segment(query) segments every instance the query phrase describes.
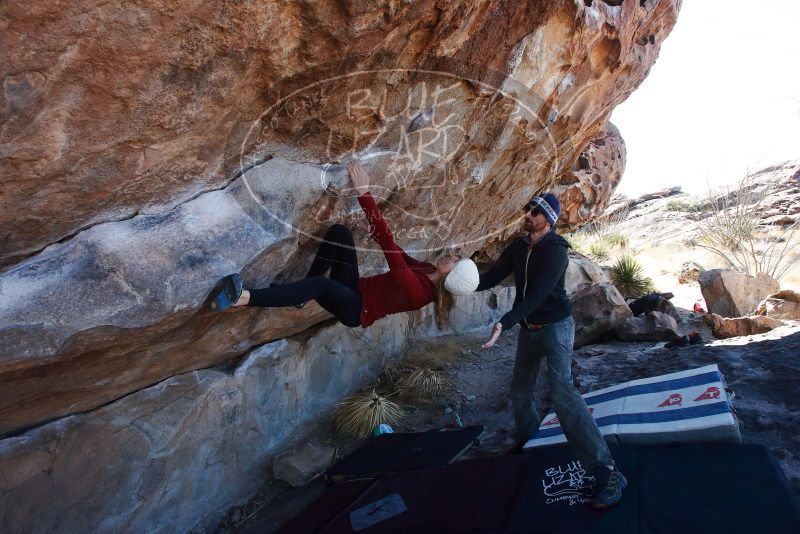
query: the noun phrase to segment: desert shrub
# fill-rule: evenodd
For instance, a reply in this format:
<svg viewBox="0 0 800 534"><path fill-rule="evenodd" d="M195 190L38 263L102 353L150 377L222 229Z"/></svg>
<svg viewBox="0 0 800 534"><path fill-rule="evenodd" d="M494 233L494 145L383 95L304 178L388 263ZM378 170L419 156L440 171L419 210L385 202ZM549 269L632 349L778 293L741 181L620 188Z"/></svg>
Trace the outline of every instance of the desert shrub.
<svg viewBox="0 0 800 534"><path fill-rule="evenodd" d="M644 276L643 269L637 260L631 256L627 255L622 255L611 267L610 276L612 282L619 291L625 297L639 297L653 290L653 284L651 279Z"/></svg>
<svg viewBox="0 0 800 534"><path fill-rule="evenodd" d="M666 211L682 212L686 212L690 213L703 211L705 207L703 202L690 202L679 200L673 200L668 202L666 206Z"/></svg>
<svg viewBox="0 0 800 534"><path fill-rule="evenodd" d="M627 236L620 233L612 233L607 236L606 239L611 246L615 246L621 248L626 248L629 242Z"/></svg>
<svg viewBox="0 0 800 534"><path fill-rule="evenodd" d="M628 209L616 212L609 216L602 216L587 223L571 235L565 236L573 250L589 256L598 261L607 260L611 255L612 248L627 248L629 244L629 239L622 231L622 226L628 215Z"/></svg>
<svg viewBox="0 0 800 534"><path fill-rule="evenodd" d="M766 200L770 192L757 188L749 174L733 188L716 193L709 192L707 203L710 207L710 215L698 223L700 230L699 246L708 250L721 257L731 268L750 275L765 273L778 280L791 268L800 261L800 244L797 239L800 222L774 229L760 225L770 207Z"/></svg>
<svg viewBox="0 0 800 534"><path fill-rule="evenodd" d="M405 415L404 410L397 404L380 395L373 390L369 392L363 392L348 398L338 404L335 409L334 414L337 429L360 438L368 437L374 428L383 422L395 426Z"/></svg>
<svg viewBox="0 0 800 534"><path fill-rule="evenodd" d="M597 240L592 243L589 248L589 255L595 259L600 261L608 259L610 256L610 247L607 241L603 240Z"/></svg>
<svg viewBox="0 0 800 534"><path fill-rule="evenodd" d="M579 232L562 236L567 240L567 241L572 249L577 252L583 254L588 254L588 240L586 234Z"/></svg>
<svg viewBox="0 0 800 534"><path fill-rule="evenodd" d="M443 382L441 375L437 372L428 368L422 369L417 368L413 370L398 380L397 385L403 391L420 398L434 398L438 397L442 390Z"/></svg>

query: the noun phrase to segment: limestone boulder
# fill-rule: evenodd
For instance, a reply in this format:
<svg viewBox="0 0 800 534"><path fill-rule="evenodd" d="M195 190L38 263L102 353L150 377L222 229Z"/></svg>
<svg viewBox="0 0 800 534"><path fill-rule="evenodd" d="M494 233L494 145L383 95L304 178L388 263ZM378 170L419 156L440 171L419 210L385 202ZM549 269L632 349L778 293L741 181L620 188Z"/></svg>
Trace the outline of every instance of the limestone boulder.
<svg viewBox="0 0 800 534"><path fill-rule="evenodd" d="M711 328L714 337L721 339L759 334L764 333L784 325L782 321L769 317L761 316L726 318L714 313L703 314L703 319Z"/></svg>
<svg viewBox="0 0 800 534"><path fill-rule="evenodd" d="M636 317L629 317L614 326L614 333L617 338L623 341L664 341L674 339L678 334L678 324L674 317L666 313L655 311Z"/></svg>
<svg viewBox="0 0 800 534"><path fill-rule="evenodd" d="M175 376L239 358L255 346L299 332L329 317L321 310L243 310L211 315L202 304L219 277L240 270L249 288L303 276L325 227L336 222L357 228L361 215L342 165L357 157L373 177L373 190L399 243L414 257L430 260L449 246L467 255L493 250L519 231L519 208L535 193L558 182L569 168L606 178L602 169L590 170L577 160L587 153L590 168L609 160L599 148L612 109L641 84L677 18L679 0L658 0L614 6L604 2L516 3L508 9L494 1L376 5L360 2L277 3L270 0L229 4L204 0L191 6L135 5L114 0L101 6L80 0L64 6L35 1L3 10L0 37L4 91L0 104L1 175L0 210L0 437L69 415L89 411ZM385 269L385 259L360 229L356 236L364 276ZM598 206L612 183L576 183L591 206ZM579 202L569 201L565 213L584 209Z"/></svg>
<svg viewBox="0 0 800 534"><path fill-rule="evenodd" d="M308 441L299 444L290 450L277 456L273 461L273 473L275 478L286 482L294 487L302 486L314 479L333 464L336 448L330 445Z"/></svg>
<svg viewBox="0 0 800 534"><path fill-rule="evenodd" d="M626 153L625 143L616 127L609 122L586 147L580 155L571 171L562 174L553 191L559 198L563 214L559 218L559 226L574 229L600 215L604 212L624 172Z"/></svg>
<svg viewBox="0 0 800 534"><path fill-rule="evenodd" d="M584 286L571 296L571 300L573 308L573 317L575 321L575 347L579 347L600 341L613 333L617 325L632 317L632 313L617 289L611 283L602 283L593 285Z"/></svg>
<svg viewBox="0 0 800 534"><path fill-rule="evenodd" d="M565 276L565 289L568 295L574 295L578 290L590 285L608 283L610 283L607 274L603 268L589 258L578 253L570 253L569 263Z"/></svg>
<svg viewBox="0 0 800 534"><path fill-rule="evenodd" d="M377 4L351 1L303 3L268 0L229 4L203 0L191 5L131 4L117 0L99 7L87 0L78 0L67 7L45 2L3 9L2 35L4 95L2 103L3 193L0 197L0 265L11 265L95 224L166 211L204 192L221 188L244 170L271 157L318 163L340 160L373 146L376 153L410 148L405 165L427 184L459 174L482 189L502 186L506 203L485 220L506 221L519 210L520 200L549 182L555 169L569 169L606 123L613 107L638 87L657 58L661 45L674 25L680 5L679 0L655 0L618 6L603 2L521 2L506 10L495 0ZM447 153L437 172L413 149L422 144L429 155ZM396 200L401 207L415 206L400 192ZM398 167L395 177L402 183L406 177Z"/></svg>
<svg viewBox="0 0 800 534"><path fill-rule="evenodd" d="M764 298L779 291L780 287L777 281L768 275L763 273L752 276L728 269L715 269L701 272L698 281L709 312L731 318L744 316L753 313Z"/></svg>
<svg viewBox="0 0 800 534"><path fill-rule="evenodd" d="M800 293L790 290L783 290L779 292L769 296L758 305L756 312L759 315L771 317L781 320L786 319L800 321Z"/></svg>
<svg viewBox="0 0 800 534"><path fill-rule="evenodd" d="M386 358L399 358L410 340L439 334L427 316L415 326L408 315L393 315L377 322L368 329L351 329L339 324L322 325L294 337L259 345L240 358L215 367L178 374L100 407L53 421L0 441L0 530L4 532L139 532L168 533L213 530L230 507L246 501L276 472L298 484L314 473L329 459L325 448L287 466L275 468L275 457L292 450L308 425L328 417L335 403L374 381ZM513 301L513 288L500 288L463 297L463 305L456 308L454 321L462 327L480 328L497 320Z"/></svg>

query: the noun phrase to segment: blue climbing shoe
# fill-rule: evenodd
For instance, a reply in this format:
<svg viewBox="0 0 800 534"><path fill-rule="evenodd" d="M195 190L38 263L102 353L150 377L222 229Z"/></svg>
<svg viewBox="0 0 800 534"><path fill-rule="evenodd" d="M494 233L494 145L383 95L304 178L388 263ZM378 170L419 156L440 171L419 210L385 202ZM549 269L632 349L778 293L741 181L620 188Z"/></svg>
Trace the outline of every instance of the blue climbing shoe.
<svg viewBox="0 0 800 534"><path fill-rule="evenodd" d="M211 308L215 311L223 311L229 308L238 300L241 295L243 290L241 278L239 274L234 273L223 278L218 284L212 292L211 299Z"/></svg>

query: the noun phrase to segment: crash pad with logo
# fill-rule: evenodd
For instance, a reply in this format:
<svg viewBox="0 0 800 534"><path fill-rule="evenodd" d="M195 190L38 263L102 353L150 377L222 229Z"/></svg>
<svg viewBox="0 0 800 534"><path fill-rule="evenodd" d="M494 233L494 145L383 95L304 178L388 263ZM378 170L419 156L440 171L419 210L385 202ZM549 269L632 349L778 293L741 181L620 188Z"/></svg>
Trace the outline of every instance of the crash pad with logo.
<svg viewBox="0 0 800 534"><path fill-rule="evenodd" d="M650 533L703 532L793 534L800 532L800 503L776 461L763 445L726 443L664 446L610 446L615 460L629 482L620 505L605 511L594 510L587 503L593 480L564 445L538 449L535 453L465 460L440 468L386 475L374 480L336 484L305 511L282 528L282 532L354 532L354 524L359 532L537 532ZM365 526L364 517L380 519Z"/></svg>

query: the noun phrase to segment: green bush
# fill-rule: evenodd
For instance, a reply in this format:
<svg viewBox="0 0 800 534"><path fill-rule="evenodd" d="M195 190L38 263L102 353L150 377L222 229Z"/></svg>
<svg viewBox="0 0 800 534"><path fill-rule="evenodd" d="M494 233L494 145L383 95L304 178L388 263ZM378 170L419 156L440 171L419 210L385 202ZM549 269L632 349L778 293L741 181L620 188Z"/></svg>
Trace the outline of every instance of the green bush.
<svg viewBox="0 0 800 534"><path fill-rule="evenodd" d="M618 233L612 233L605 238L611 246L616 246L622 248L626 248L628 245L628 239L625 235Z"/></svg>
<svg viewBox="0 0 800 534"><path fill-rule="evenodd" d="M583 254L587 254L586 246L587 244L587 239L585 235L581 233L575 233L563 236L567 241L572 249L577 252Z"/></svg>
<svg viewBox="0 0 800 534"><path fill-rule="evenodd" d="M684 201L678 200L673 200L668 202L666 206L666 211L685 212L699 212L703 211L704 207L703 203L691 202Z"/></svg>
<svg viewBox="0 0 800 534"><path fill-rule="evenodd" d="M597 240L592 243L589 248L589 255L598 260L605 260L609 258L609 253L610 247L607 241L601 240Z"/></svg>
<svg viewBox="0 0 800 534"><path fill-rule="evenodd" d="M644 276L642 267L636 259L627 255L623 255L612 265L610 273L612 283L613 283L624 297L638 297L653 291L653 284L651 279Z"/></svg>

